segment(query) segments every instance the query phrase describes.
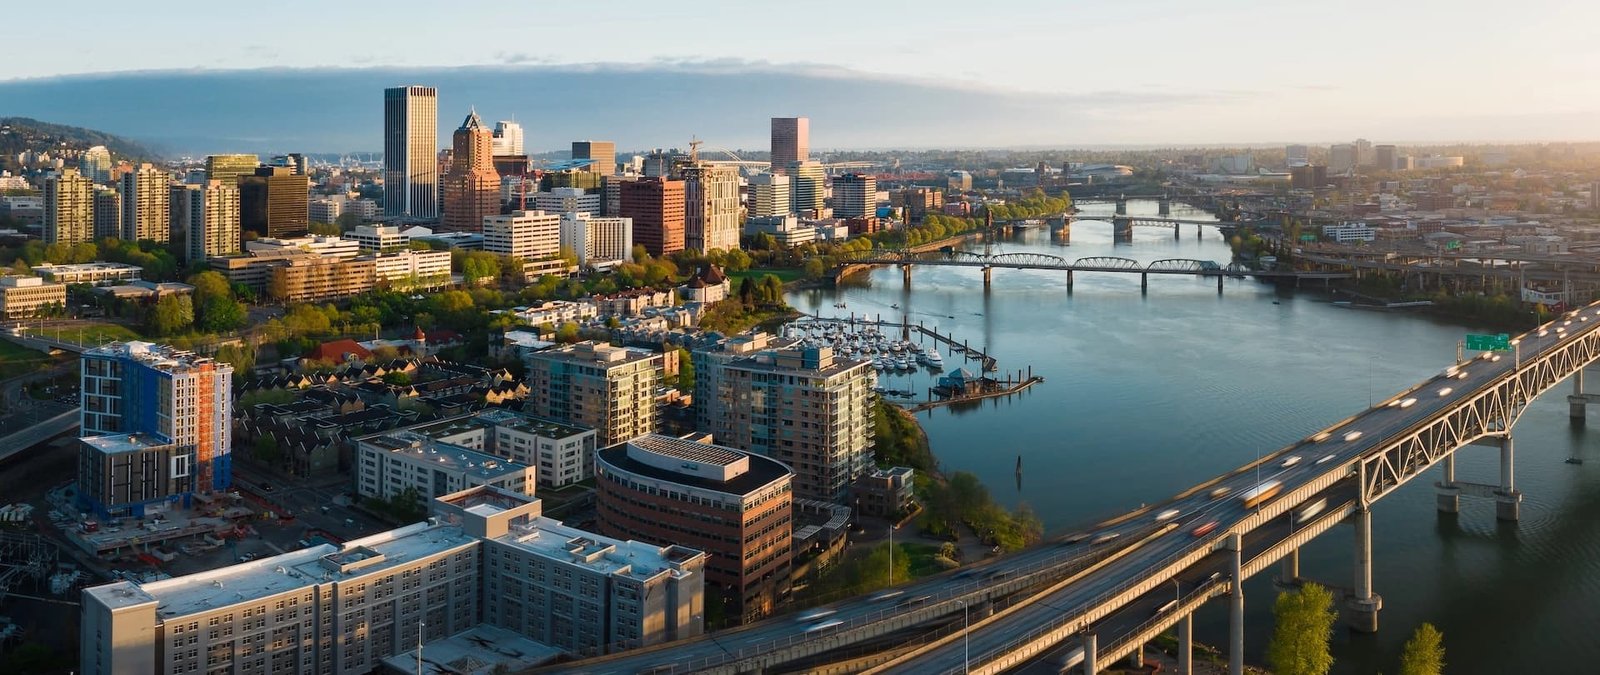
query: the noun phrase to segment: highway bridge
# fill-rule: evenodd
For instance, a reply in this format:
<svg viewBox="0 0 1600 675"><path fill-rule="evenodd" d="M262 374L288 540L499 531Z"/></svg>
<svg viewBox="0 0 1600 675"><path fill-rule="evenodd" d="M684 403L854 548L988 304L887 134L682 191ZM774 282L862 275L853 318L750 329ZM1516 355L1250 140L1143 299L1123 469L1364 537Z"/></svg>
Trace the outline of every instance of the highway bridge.
<svg viewBox="0 0 1600 675"><path fill-rule="evenodd" d="M1178 258L1157 260L1146 264L1133 259L1115 256L1094 256L1071 259L1040 253L1013 253L987 254L952 249L948 250L916 251L901 249L870 249L837 256L835 260L841 269L856 265L898 265L901 269L905 286L910 288L913 266L949 266L982 268L985 289L992 285L992 270L996 268L1013 269L1058 270L1065 272L1068 292L1072 290L1077 272L1140 274L1141 290L1147 292L1150 275L1184 275L1216 278L1219 294L1223 288L1223 279L1227 277L1241 278L1248 277L1291 280L1331 280L1351 277L1349 272L1326 272L1286 270L1256 270L1235 262L1224 266L1214 261Z"/></svg>
<svg viewBox="0 0 1600 675"><path fill-rule="evenodd" d="M1298 547L1345 521L1354 522L1354 575L1346 596L1347 619L1355 630L1376 631L1382 600L1372 582L1371 505L1436 465L1443 465L1443 480L1436 484L1438 509L1455 513L1463 496L1492 500L1500 520L1518 520L1522 494L1515 484L1513 428L1527 406L1540 395L1572 377L1571 413L1578 418L1600 395L1584 393L1582 371L1600 358L1600 303L1594 303L1510 340L1511 352L1488 352L1453 364L1438 375L1262 459L1206 481L1166 501L980 566L901 585L897 595L852 598L829 606L835 613L822 623L782 616L690 640L552 667L550 671L596 673L743 673L808 668L822 672L944 673L1001 673L1045 658L1055 667L1093 674L1120 658L1141 655L1145 643L1175 626L1179 642L1180 673L1192 672L1192 613L1213 598L1227 597L1230 611L1229 673L1243 673L1244 598L1238 581L1280 565L1284 581L1298 579ZM1481 484L1457 478L1454 452L1470 446L1489 446L1500 455L1499 476ZM1247 507L1239 495L1275 483L1277 492Z"/></svg>

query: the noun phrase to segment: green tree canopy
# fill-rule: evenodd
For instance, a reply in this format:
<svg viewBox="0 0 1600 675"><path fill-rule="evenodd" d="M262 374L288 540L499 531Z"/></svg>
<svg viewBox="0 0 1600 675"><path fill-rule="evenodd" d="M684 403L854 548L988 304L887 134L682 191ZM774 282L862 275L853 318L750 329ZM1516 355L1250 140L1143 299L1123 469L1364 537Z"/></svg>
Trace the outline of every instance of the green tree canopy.
<svg viewBox="0 0 1600 675"><path fill-rule="evenodd" d="M1400 675L1440 675L1445 665L1444 658L1445 652L1442 642L1442 633L1430 623L1424 622L1417 629L1403 647L1399 671Z"/></svg>
<svg viewBox="0 0 1600 675"><path fill-rule="evenodd" d="M160 300L151 311L149 321L150 330L160 336L172 336L188 330L194 324L194 312L191 298L186 295L168 295Z"/></svg>
<svg viewBox="0 0 1600 675"><path fill-rule="evenodd" d="M1325 675L1331 668L1333 661L1329 646L1337 613L1333 608L1333 594L1316 583L1306 583L1299 591L1279 593L1274 606L1275 631L1268 645L1266 658L1271 669L1277 675Z"/></svg>

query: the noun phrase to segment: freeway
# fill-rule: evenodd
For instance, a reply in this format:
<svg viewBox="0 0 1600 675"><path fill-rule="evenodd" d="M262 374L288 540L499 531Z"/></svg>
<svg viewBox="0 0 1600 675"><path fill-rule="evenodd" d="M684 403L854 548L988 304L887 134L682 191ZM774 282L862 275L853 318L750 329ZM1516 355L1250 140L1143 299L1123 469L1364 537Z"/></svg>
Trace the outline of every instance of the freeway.
<svg viewBox="0 0 1600 675"><path fill-rule="evenodd" d="M1385 442L1409 433L1502 381L1520 363L1594 331L1600 324L1599 302L1516 338L1514 353L1484 353L1310 437L1167 502L1146 509L1181 525L1135 552L1089 574L1079 582L1037 598L1020 609L971 628L966 644L954 640L894 663L883 672L934 673L977 672L999 671L979 667L1003 656L1010 664L1019 651L1035 657L1051 647L1047 635L1052 632L1094 631L1101 649L1119 638L1118 627L1128 628L1131 612L1147 611L1157 598L1172 598L1172 579L1192 584L1214 571L1219 544L1233 532L1244 536L1247 549L1265 547L1289 537L1285 522L1294 515L1270 519L1252 517L1267 509L1272 499L1247 510L1238 494L1262 485L1281 484L1284 496L1314 483L1332 485L1300 503L1325 499L1336 506L1328 515L1344 514L1358 493L1357 468L1364 456L1381 451ZM1159 594L1153 590L1130 599L1131 588L1163 587ZM1216 523L1204 537L1193 534L1209 523ZM1178 564L1187 558L1197 562L1187 565ZM1132 521L1116 527L1135 526Z"/></svg>

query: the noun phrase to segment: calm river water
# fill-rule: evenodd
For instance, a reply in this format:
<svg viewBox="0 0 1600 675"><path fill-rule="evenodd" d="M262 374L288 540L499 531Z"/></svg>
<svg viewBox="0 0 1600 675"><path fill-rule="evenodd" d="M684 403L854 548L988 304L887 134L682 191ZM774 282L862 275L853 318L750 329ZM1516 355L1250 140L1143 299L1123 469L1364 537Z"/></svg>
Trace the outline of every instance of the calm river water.
<svg viewBox="0 0 1600 675"><path fill-rule="evenodd" d="M1414 315L1341 309L1319 292L1279 292L1269 285L1230 279L1219 297L1214 281L1185 276L1152 276L1148 295L1140 295L1138 275L1079 274L1069 296L1064 273L996 269L987 295L977 268L918 267L910 291L903 290L899 269L876 269L838 289L797 291L788 300L803 311L825 316L867 313L910 317L988 349L1003 371L1029 367L1047 380L1023 395L958 410L944 407L921 418L944 470L971 470L1006 504L1028 503L1053 531L1089 523L1159 500L1305 436L1450 365L1462 334L1478 328ZM1526 494L1520 524L1497 524L1492 502L1464 498L1459 516L1440 516L1434 508L1433 474L1414 481L1374 506L1375 588L1384 600L1378 635L1335 634L1336 673L1396 672L1400 647L1418 622L1430 621L1444 631L1450 673L1577 672L1600 660L1600 460L1565 464L1573 456L1596 460L1596 434L1570 425L1562 388L1536 402L1517 425L1517 485ZM1109 222L1078 221L1065 245L1040 228L993 244L995 251L1048 253L1070 258L1111 254L1135 259L1194 258L1226 264L1230 251L1214 228L1197 238L1191 225L1176 240L1168 229L1137 227L1133 243L1113 244ZM1352 529L1346 524L1303 549L1301 575L1341 586L1352 586ZM1246 582L1249 660L1260 663L1270 629L1271 574ZM1458 454L1458 479L1495 483L1499 458L1491 448L1466 448ZM1219 601L1199 616L1196 639L1224 645L1226 609ZM882 376L886 387L926 392L930 374ZM1130 213L1156 213L1155 202L1132 202ZM960 365L960 356L945 353L947 369ZM1025 470L1019 482L1014 471L1019 453ZM1175 215L1210 218L1175 207Z"/></svg>

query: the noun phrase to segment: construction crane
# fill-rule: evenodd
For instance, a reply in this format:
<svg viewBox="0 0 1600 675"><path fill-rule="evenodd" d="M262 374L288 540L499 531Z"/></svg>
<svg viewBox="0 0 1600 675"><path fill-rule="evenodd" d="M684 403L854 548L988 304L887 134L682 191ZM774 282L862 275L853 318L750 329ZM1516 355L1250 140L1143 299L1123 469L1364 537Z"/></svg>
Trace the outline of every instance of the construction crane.
<svg viewBox="0 0 1600 675"><path fill-rule="evenodd" d="M697 162L699 147L703 142L696 137L692 136L689 144L689 158L690 162Z"/></svg>

